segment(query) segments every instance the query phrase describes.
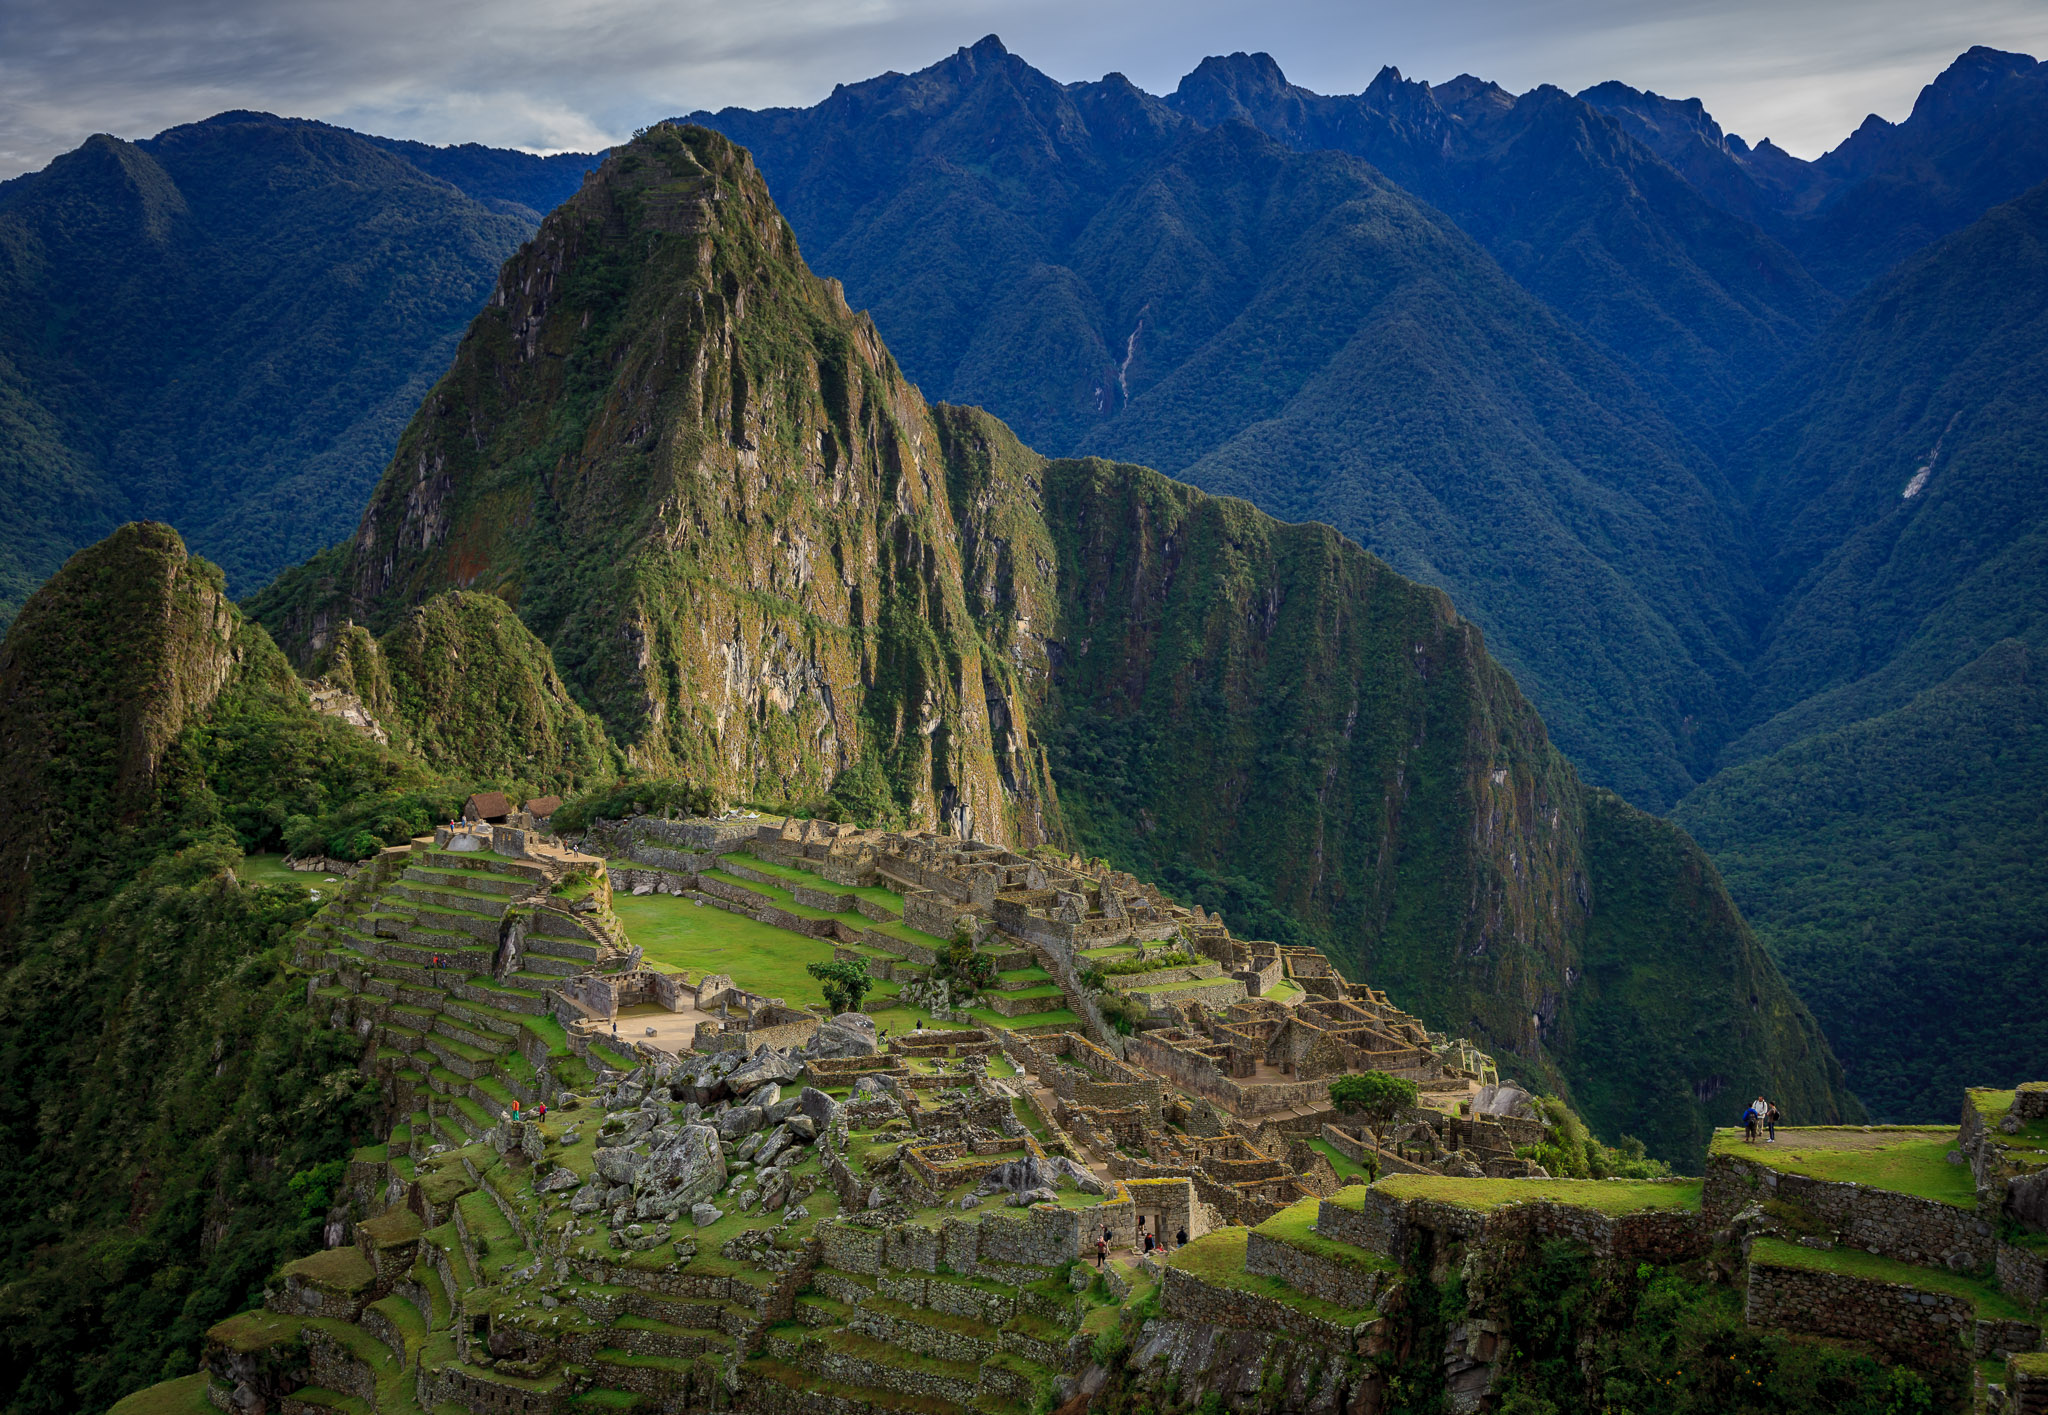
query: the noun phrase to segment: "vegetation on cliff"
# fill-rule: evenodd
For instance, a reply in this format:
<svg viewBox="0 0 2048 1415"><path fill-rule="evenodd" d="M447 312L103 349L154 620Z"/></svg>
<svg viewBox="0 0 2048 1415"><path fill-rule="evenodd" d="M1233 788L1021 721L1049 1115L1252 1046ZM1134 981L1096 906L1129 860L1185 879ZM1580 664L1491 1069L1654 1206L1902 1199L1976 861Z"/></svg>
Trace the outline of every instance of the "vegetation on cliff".
<svg viewBox="0 0 2048 1415"><path fill-rule="evenodd" d="M187 1371L207 1325L252 1303L278 1261L314 1245L354 1133L373 1109L352 1038L325 1029L284 967L285 936L314 909L302 891L245 883L235 875L243 848L273 841L289 815L324 814L423 784L426 772L338 721L317 715L281 653L225 599L221 571L189 555L168 527L139 523L80 553L25 605L0 651L0 1035L0 1255L8 1278L0 1286L0 1406L28 1412L101 1408L130 1388Z"/></svg>
<svg viewBox="0 0 2048 1415"><path fill-rule="evenodd" d="M809 273L745 154L708 130L661 126L618 153L515 260L409 431L354 540L281 579L252 606L305 667L361 658L350 623L381 634L395 701L406 694L390 643L410 616L463 585L501 598L550 648L567 687L638 766L730 800L820 801L851 818L1082 846L1225 913L1239 935L1313 942L1432 1022L1508 1054L1536 1081L1568 1092L1585 1077L1579 1039L1622 1027L1642 970L1697 1009L1682 1042L1648 1026L1630 1034L1623 1059L1671 1077L1649 1093L1616 1085L1584 1109L1599 1130L1639 1134L1661 1157L1697 1157L1710 1124L1702 1105L1728 1083L1781 1095L1815 1120L1850 1111L1819 1032L1738 923L1706 861L1674 831L1613 803L1640 840L1590 831L1586 792L1474 624L1326 526L1292 526L1141 468L1092 460L1046 461L977 409L927 409L863 319ZM1601 928L1605 871L1615 900L1657 899Z"/></svg>

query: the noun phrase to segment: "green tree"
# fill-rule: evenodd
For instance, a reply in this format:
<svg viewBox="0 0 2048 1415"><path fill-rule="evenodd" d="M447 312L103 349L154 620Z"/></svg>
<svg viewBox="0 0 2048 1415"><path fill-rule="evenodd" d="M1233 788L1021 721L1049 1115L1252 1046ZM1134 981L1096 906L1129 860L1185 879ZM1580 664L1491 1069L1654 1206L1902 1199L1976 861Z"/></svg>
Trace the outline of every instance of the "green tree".
<svg viewBox="0 0 2048 1415"><path fill-rule="evenodd" d="M875 982L869 974L864 960L856 959L849 961L832 960L807 964L807 972L822 984L828 1005L834 1014L859 1010L862 1001Z"/></svg>
<svg viewBox="0 0 2048 1415"><path fill-rule="evenodd" d="M1376 1143L1380 1141L1382 1128L1403 1108L1416 1104L1418 1091L1414 1082L1379 1070L1372 1070L1362 1074L1348 1074L1335 1079L1330 1086L1330 1101L1343 1114L1360 1116L1372 1126Z"/></svg>

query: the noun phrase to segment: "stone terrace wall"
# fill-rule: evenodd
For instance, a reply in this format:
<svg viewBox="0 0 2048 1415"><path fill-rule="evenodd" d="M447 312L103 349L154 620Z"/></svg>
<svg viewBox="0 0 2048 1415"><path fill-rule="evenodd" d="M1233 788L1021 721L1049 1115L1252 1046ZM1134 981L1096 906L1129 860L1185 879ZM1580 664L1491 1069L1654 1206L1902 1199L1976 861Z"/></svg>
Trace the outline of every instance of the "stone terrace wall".
<svg viewBox="0 0 2048 1415"><path fill-rule="evenodd" d="M1247 1272L1279 1278L1297 1291L1346 1307L1357 1308L1375 1306L1392 1273L1310 1253L1255 1231L1248 1236L1245 1267Z"/></svg>
<svg viewBox="0 0 2048 1415"><path fill-rule="evenodd" d="M1751 1261L1745 1314L1750 1325L1872 1343L1896 1359L1933 1371L1959 1367L1967 1357L1966 1340L1973 1342L1974 1310L1966 1299L1845 1275L1782 1267Z"/></svg>
<svg viewBox="0 0 2048 1415"><path fill-rule="evenodd" d="M2002 1290L2030 1308L2048 1299L2048 1256L2002 1242L1997 1245L1995 1268L1998 1285Z"/></svg>
<svg viewBox="0 0 2048 1415"><path fill-rule="evenodd" d="M1297 1308L1274 1299L1234 1289L1211 1285L1179 1268L1169 1266L1164 1270L1163 1309L1167 1317L1192 1323L1268 1333L1285 1333L1289 1339L1314 1343L1341 1355L1364 1351L1364 1332L1308 1315Z"/></svg>
<svg viewBox="0 0 2048 1415"><path fill-rule="evenodd" d="M1978 1268L1994 1263L1996 1246L1994 1225L1977 1212L1936 1201L1847 1182L1827 1181L1781 1172L1738 1156L1715 1154L1708 1157L1703 1209L1711 1223L1722 1224L1749 1203L1771 1198L1797 1205L1837 1233L1844 1244L1909 1263L1938 1266L1954 1260L1962 1267Z"/></svg>
<svg viewBox="0 0 2048 1415"><path fill-rule="evenodd" d="M1358 1210L1324 1199L1318 1207L1317 1233L1398 1260L1404 1257L1413 1235L1426 1229L1439 1237L1493 1244L1528 1243L1564 1237L1584 1244L1597 1256L1625 1261L1681 1262L1700 1255L1709 1247L1710 1225L1691 1211L1656 1210L1609 1216L1584 1208L1543 1200L1515 1203L1485 1212L1428 1199L1403 1200L1376 1188L1367 1191Z"/></svg>

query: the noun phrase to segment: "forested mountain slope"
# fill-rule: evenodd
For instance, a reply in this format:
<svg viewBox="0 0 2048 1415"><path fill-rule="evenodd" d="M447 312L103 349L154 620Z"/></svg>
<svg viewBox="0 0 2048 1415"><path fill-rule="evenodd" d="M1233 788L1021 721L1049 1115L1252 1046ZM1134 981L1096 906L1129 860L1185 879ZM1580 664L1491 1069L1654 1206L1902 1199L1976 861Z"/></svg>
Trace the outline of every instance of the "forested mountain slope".
<svg viewBox="0 0 2048 1415"><path fill-rule="evenodd" d="M322 668L352 621L382 632L423 600L463 585L511 602L629 754L741 796L831 800L858 818L918 821L1005 840L1070 839L1158 872L1257 931L1311 937L1441 1025L1474 1032L1561 1086L1590 1082L1590 1057L1626 1055L1635 1083L1600 1095L1596 1124L1641 1134L1659 1153L1692 1153L1720 1089L1767 1085L1811 1115L1849 1112L1825 1043L1735 913L1705 857L1678 832L1606 797L1591 800L1527 703L1443 594L1411 583L1324 526L1291 526L1130 465L1041 459L984 412L926 407L867 323L810 273L746 154L707 129L663 126L619 153L518 255L409 430L353 541L280 579L252 608L309 671ZM1636 1033L1641 1017L1676 1004L1688 1022Z"/></svg>
<svg viewBox="0 0 2048 1415"><path fill-rule="evenodd" d="M538 216L523 206L483 202L369 140L321 124L231 112L135 144L103 136L0 189L0 625L71 551L133 517L172 521L244 591L346 533L410 411L452 353L454 339L480 303L500 262L530 233ZM419 149L419 161L480 184L478 152ZM508 189L535 197L532 181Z"/></svg>
<svg viewBox="0 0 2048 1415"><path fill-rule="evenodd" d="M1738 469L1755 500L1765 576L1783 597L1762 644L1747 731L1727 752L1731 766L1679 806L1678 817L1717 853L1746 911L1828 1023L1863 1097L1884 1115L1929 1116L1961 1070L2009 1078L2027 1020L1981 1002L2048 959L2048 879L2039 871L2041 801L2048 796L2038 666L2048 643L2048 409L2048 186L2039 187L1923 253L1858 298L1765 413Z"/></svg>
<svg viewBox="0 0 2048 1415"><path fill-rule="evenodd" d="M990 407L1030 443L1135 459L1290 518L1319 518L1360 539L1403 572L1452 591L1461 609L1483 625L1568 749L1597 777L1650 806L1677 800L1703 774L1725 731L1718 705L1738 693L1746 623L1757 613L1730 495L1709 462L1583 332L1516 285L1472 239L1369 167L1337 153L1296 151L1247 128L1247 115L1299 146L1325 136L1270 111L1274 102L1326 102L1286 86L1269 60L1210 61L1183 86L1172 107L1119 77L1061 87L989 39L917 74L841 87L825 104L752 114L734 109L702 120L749 146L818 265L872 312L908 372L928 393ZM1691 272L1684 301L1707 300L1719 312L1751 302L1768 351L1745 333L1715 358L1760 374L1830 303L1809 281L1787 313L1757 297L1697 295L1705 259L1678 262ZM1675 202L1708 227L1735 224L1642 149L1625 152L1665 184L1645 210ZM1369 148L1358 114L1420 101L1450 123L1422 85L1378 85L1353 120L1328 126ZM1591 170L1583 142L1499 180L1551 192L1563 170ZM1583 241L1555 230L1496 222L1488 234L1517 247ZM1612 322L1642 328L1645 280L1630 276L1633 305L1613 305ZM1607 148L1633 149L1628 139L1572 99ZM1675 293L1658 327L1705 325ZM1487 139L1535 161L1546 139ZM1447 190L1481 180L1421 164ZM1769 241L1735 258L1744 282ZM1587 191L1569 199L1584 216L1600 205ZM1557 282L1596 298L1577 275Z"/></svg>

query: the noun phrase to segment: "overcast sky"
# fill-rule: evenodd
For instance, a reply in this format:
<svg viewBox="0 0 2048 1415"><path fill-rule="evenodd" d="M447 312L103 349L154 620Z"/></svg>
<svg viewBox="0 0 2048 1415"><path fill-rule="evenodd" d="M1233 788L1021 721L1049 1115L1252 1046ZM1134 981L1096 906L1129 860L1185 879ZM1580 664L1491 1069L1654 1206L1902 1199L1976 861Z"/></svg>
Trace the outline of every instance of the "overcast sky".
<svg viewBox="0 0 2048 1415"><path fill-rule="evenodd" d="M1357 92L1384 63L1435 83L1469 70L1519 93L1545 81L1575 91L1610 77L1676 97L1700 96L1726 129L1812 157L1837 143L1869 112L1902 119L1921 86L1971 44L2048 54L2047 0L1335 0L555 0L0 0L0 178L36 168L99 130L134 139L229 108L258 109L439 143L470 141L548 151L598 149L654 119L702 108L815 103L837 83L923 66L993 31L1026 60L1064 82L1120 71L1151 92L1165 93L1206 54L1269 51L1294 81L1323 92Z"/></svg>

